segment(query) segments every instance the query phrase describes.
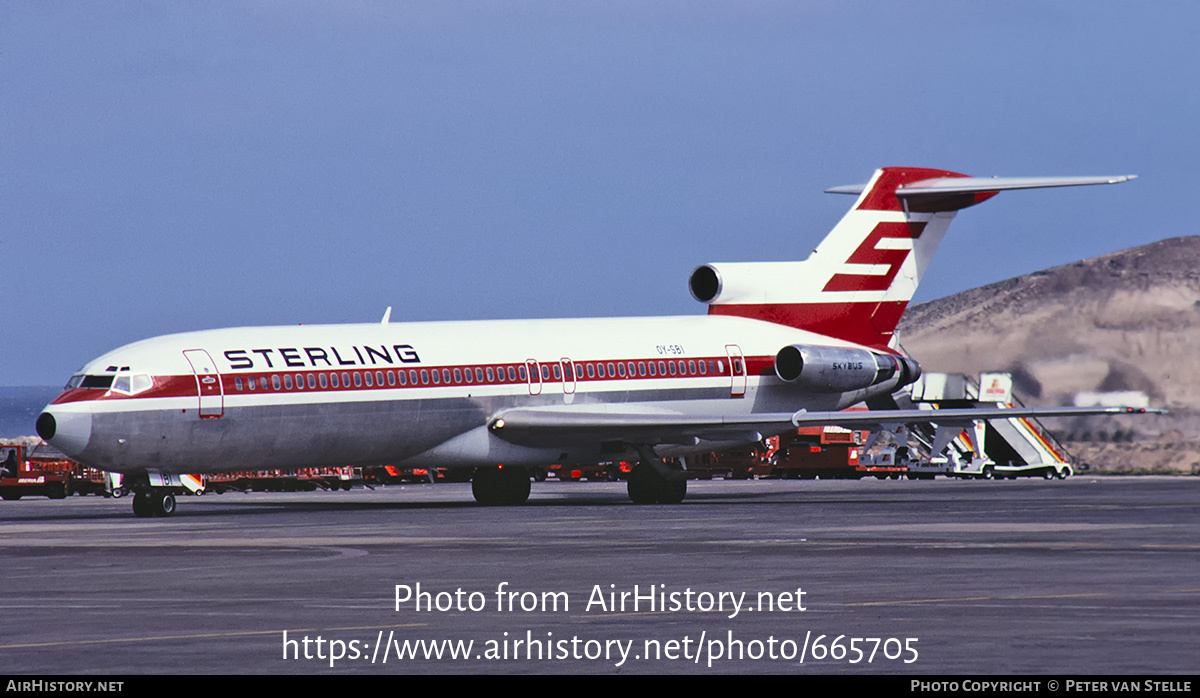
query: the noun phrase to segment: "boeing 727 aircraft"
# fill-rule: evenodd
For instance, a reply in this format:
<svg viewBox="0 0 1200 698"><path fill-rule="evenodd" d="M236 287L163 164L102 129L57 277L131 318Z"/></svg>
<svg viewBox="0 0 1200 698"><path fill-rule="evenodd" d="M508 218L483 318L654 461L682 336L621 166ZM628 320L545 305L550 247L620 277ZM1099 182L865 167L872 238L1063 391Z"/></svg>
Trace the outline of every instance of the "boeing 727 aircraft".
<svg viewBox="0 0 1200 698"><path fill-rule="evenodd" d="M87 363L37 419L38 434L74 459L95 468L124 473L140 517L174 512L179 474L327 466L387 464L474 469L473 494L482 504L520 504L530 495L529 466L637 460L627 486L633 502L679 503L686 494L685 456L757 441L805 425L859 426L927 421L928 411L840 411L857 403L889 395L919 377L920 365L899 353L892 334L955 213L1006 190L1125 182L1132 176L1068 178L975 178L943 170L895 167L878 170L867 184L828 190L858 196L852 208L806 260L706 265L692 272L689 291L708 308L708 315L682 317L391 323L237 328L168 335L127 345ZM1020 408L939 411L939 422L968 424L979 418L1122 412L1126 409Z"/></svg>

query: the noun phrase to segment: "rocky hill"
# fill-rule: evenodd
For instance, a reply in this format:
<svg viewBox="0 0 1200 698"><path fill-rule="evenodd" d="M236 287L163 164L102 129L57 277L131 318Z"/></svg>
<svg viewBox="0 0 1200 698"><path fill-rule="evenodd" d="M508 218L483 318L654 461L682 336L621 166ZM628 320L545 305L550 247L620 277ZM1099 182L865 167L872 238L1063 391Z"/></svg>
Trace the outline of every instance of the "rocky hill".
<svg viewBox="0 0 1200 698"><path fill-rule="evenodd" d="M1138 390L1150 395L1152 405L1171 408L1170 418L1128 418L1116 423L1093 419L1068 421L1056 426L1079 456L1104 459L1104 468L1189 471L1200 465L1200 303L1200 236L1174 238L1026 275L909 308L899 329L901 343L927 370L976 374L985 370L1012 370L1019 393L1029 404L1071 404L1076 392ZM1111 433L1131 430L1144 448L1128 444L1113 449ZM1154 464L1134 452L1150 453L1151 447L1159 455ZM1164 460L1163 451L1175 452Z"/></svg>

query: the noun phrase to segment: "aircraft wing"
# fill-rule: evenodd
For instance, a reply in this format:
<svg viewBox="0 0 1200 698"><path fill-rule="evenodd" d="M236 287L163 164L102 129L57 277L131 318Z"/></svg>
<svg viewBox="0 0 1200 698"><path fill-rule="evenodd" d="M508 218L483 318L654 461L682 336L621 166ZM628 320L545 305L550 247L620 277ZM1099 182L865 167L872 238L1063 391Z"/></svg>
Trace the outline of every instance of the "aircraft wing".
<svg viewBox="0 0 1200 698"><path fill-rule="evenodd" d="M545 447L576 443L624 442L634 444L697 444L701 441L755 441L799 427L834 426L877 429L919 422L933 422L945 426L961 425L965 427L980 419L1001 418L1137 414L1163 414L1165 410L1150 408L1113 407L1055 407L967 408L928 410L868 410L821 412L769 413L733 416L713 416L650 412L590 411L564 408L516 408L503 411L494 416L487 427L497 437L519 445Z"/></svg>

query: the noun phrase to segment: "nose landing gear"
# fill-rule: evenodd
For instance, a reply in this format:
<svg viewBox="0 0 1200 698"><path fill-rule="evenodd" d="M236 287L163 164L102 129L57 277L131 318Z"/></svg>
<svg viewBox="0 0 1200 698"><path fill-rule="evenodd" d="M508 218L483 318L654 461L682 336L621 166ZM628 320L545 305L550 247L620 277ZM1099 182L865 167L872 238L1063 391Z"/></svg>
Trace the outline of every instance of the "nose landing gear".
<svg viewBox="0 0 1200 698"><path fill-rule="evenodd" d="M147 491L137 492L133 499L133 511L137 517L164 517L171 516L176 511L176 502L174 494L163 488L152 488Z"/></svg>

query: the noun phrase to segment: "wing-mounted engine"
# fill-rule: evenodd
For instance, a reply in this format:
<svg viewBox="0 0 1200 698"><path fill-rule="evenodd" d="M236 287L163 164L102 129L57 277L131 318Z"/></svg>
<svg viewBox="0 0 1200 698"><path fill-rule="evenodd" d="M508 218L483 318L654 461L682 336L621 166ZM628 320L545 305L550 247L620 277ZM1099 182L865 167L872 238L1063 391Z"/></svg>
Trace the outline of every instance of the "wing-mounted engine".
<svg viewBox="0 0 1200 698"><path fill-rule="evenodd" d="M895 386L899 387L914 382L920 375L921 370L918 363L905 357L878 353L863 349L802 345L789 345L778 351L775 360L775 372L780 379L817 392L846 392L863 389L895 379Z"/></svg>

